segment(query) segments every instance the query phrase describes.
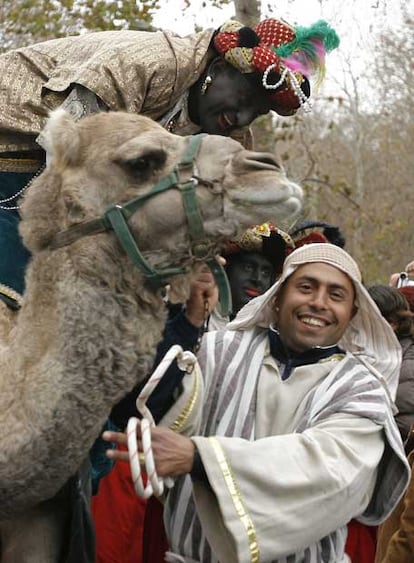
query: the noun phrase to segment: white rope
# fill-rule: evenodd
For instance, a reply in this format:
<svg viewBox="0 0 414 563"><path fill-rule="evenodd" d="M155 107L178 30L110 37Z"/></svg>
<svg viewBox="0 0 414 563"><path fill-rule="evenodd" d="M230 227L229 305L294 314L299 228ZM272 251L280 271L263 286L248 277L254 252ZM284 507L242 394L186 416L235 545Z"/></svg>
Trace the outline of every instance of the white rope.
<svg viewBox="0 0 414 563"><path fill-rule="evenodd" d="M127 440L132 478L137 495L148 499L152 494L159 496L163 494L164 489L164 485L170 489L173 485L173 480L170 478L163 479L157 475L151 444L151 427L155 426L154 420L150 411L146 405L147 400L173 361L177 359L178 368L188 373L192 372L197 361L195 355L189 351L183 351L182 347L178 345L174 345L168 351L142 390L137 399L136 403L138 411L142 416L141 420L134 417L129 419L127 427ZM141 427L142 445L142 452L139 452L136 432L139 423ZM145 487L144 485L141 473L141 462L143 461L148 479Z"/></svg>

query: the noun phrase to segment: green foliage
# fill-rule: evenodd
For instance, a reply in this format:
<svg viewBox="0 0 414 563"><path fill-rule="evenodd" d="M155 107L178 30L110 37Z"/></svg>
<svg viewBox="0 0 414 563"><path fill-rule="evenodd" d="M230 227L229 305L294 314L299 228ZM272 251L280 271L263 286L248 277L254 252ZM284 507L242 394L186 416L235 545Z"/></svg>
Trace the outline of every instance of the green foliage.
<svg viewBox="0 0 414 563"><path fill-rule="evenodd" d="M98 31L128 29L151 29L152 15L159 7L159 0L125 1L109 2L105 0L44 0L40 3L36 0L13 0L4 5L0 12L1 19L0 30L1 47L3 50L49 39L70 35L75 35L87 31Z"/></svg>

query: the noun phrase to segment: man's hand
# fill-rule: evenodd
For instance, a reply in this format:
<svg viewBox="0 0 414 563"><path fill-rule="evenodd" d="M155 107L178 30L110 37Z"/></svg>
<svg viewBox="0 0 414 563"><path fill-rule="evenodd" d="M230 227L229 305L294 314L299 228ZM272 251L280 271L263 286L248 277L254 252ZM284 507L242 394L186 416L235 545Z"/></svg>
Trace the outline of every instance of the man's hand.
<svg viewBox="0 0 414 563"><path fill-rule="evenodd" d="M191 439L176 433L169 429L164 427L153 427L151 430L151 442L157 474L161 477L176 477L190 472L193 466L194 458L195 446ZM115 442L119 445L127 445L127 434L109 431L105 431L102 436L105 441ZM116 461L129 461L129 456L128 451L116 450L107 450L106 455L110 458ZM137 428L138 445L139 451L142 451L142 447L140 427L139 424Z"/></svg>
<svg viewBox="0 0 414 563"><path fill-rule="evenodd" d="M193 325L201 328L205 322L206 318L216 306L218 301L218 290L213 275L207 266L203 264L195 271L193 279L191 283L189 300L186 303L186 316L189 322Z"/></svg>

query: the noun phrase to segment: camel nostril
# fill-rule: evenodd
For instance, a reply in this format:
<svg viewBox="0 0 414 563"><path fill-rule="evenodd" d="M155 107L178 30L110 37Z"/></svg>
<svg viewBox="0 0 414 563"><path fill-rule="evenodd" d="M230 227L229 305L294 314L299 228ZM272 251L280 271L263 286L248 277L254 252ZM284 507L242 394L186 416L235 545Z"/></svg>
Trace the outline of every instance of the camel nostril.
<svg viewBox="0 0 414 563"><path fill-rule="evenodd" d="M277 162L275 158L270 155L264 155L263 157L258 159L259 160L264 163L275 167L279 169L281 169L281 167L279 163Z"/></svg>
<svg viewBox="0 0 414 563"><path fill-rule="evenodd" d="M271 169L282 170L281 165L277 162L276 158L269 153L255 153L251 152L245 155L245 160L246 165L266 169Z"/></svg>

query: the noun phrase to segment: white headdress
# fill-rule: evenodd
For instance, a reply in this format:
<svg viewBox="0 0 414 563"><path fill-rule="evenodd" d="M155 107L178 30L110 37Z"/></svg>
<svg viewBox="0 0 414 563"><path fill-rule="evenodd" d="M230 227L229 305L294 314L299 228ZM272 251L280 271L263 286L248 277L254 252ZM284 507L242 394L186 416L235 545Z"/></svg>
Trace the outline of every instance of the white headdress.
<svg viewBox="0 0 414 563"><path fill-rule="evenodd" d="M243 330L256 326L269 326L274 320L274 310L273 301L284 281L300 266L308 263L321 262L335 267L347 274L354 284L356 295L355 304L359 309L350 322L343 336L338 344L346 351L353 353L385 386L393 400L395 399L401 362L401 348L397 338L388 322L383 318L377 306L363 285L360 271L356 263L350 255L340 247L326 243L315 243L302 246L291 253L286 259L281 276L278 280L266 293L253 299L240 310L236 317L226 328L230 330Z"/></svg>

